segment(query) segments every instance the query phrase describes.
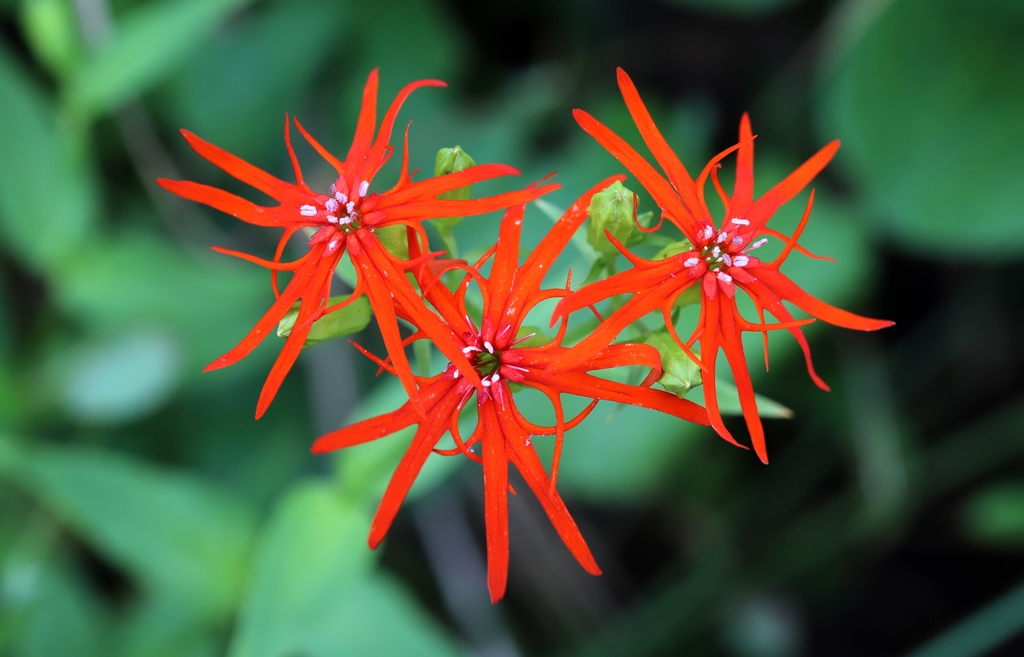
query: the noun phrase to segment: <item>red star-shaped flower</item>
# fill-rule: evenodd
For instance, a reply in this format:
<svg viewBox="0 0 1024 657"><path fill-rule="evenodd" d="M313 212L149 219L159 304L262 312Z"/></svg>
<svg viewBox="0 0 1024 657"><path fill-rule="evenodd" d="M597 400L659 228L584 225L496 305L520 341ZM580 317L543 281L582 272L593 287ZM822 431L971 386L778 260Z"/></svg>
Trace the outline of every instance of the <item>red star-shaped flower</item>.
<svg viewBox="0 0 1024 657"><path fill-rule="evenodd" d="M420 412L418 390L403 350L396 315L407 317L427 336L436 341L444 354L476 385L482 385L467 356L450 347L449 330L425 305L404 274L419 262L399 259L384 249L374 232L381 227L404 224L422 233L422 220L440 217L477 215L527 202L558 187L555 183L544 187L471 200L438 200L437 195L498 176L519 174L513 167L494 164L474 166L462 171L414 183L408 175L408 126L406 130L402 171L396 185L384 193L370 193L370 183L394 150L389 143L398 111L411 92L424 86L447 86L438 80L420 80L403 87L385 114L374 139L378 77L376 68L366 82L354 139L344 162L333 156L294 121L301 134L335 169L339 177L326 193L315 192L305 183L291 143L287 116L284 135L296 178L296 184L284 182L183 129L186 140L205 159L279 202L274 208L261 206L219 189L189 181L158 180L160 185L179 196L208 205L249 223L284 229L272 261L225 249L214 248L271 269L276 301L238 345L210 364L207 371L232 365L248 355L275 327L294 303L301 300L298 318L262 389L255 417L263 415L299 354L314 321L365 294L369 299L397 374ZM346 249L358 273L358 286L346 302L328 308L332 275ZM280 262L287 240L303 228L313 230L309 251L295 262ZM277 287L277 271L295 272L282 293Z"/></svg>
<svg viewBox="0 0 1024 657"><path fill-rule="evenodd" d="M622 69L618 69L618 83L628 108L644 140L667 177L662 176L624 140L581 109L573 111L578 124L632 172L670 220L685 234L693 249L655 262L635 257L609 235L635 268L585 287L561 300L551 321L615 295L629 293L634 297L608 317L593 333L550 365L548 375L570 370L607 346L625 327L652 311L662 311L666 326L683 349L703 367L706 406L712 426L724 438L738 445L722 422L715 391L715 365L720 349L724 351L736 382L742 409L756 454L767 464L767 454L763 431L741 341L741 332L787 329L802 347L811 379L824 390L829 389L813 369L809 347L799 326L813 320L795 320L782 302L786 300L810 315L832 324L856 330L875 330L891 326L894 322L861 317L829 305L809 295L778 269L794 248L803 251L796 243L810 214L813 192L797 231L789 238L765 226L780 206L798 194L825 167L839 147L838 141L832 141L759 199L753 193L753 137L748 116L742 117L738 144L712 158L695 182L657 129L631 80ZM694 333L686 341L677 336L670 312L677 297L693 285L700 285L701 315ZM736 182L731 196L727 195L717 180L718 161L737 150ZM722 225L715 224L704 200L704 189L709 173L726 209ZM764 234L785 240L785 246L777 259L765 264L751 253L767 241ZM761 323L750 323L739 314L735 299L737 287L751 297L761 317ZM764 311L778 319L780 323L764 324ZM700 359L690 350L700 340Z"/></svg>
<svg viewBox="0 0 1024 657"><path fill-rule="evenodd" d="M456 294L437 282L441 268L417 267L415 271L428 298L451 329L450 349L468 356L482 384L476 388L453 363L440 375L417 379L425 417L408 403L397 410L327 434L316 441L312 451L322 453L374 440L416 424L417 432L390 481L372 523L369 542L374 549L384 537L423 464L432 451L449 455L462 454L483 464L489 589L492 601L500 599L505 591L509 553L507 508L508 464L514 464L542 505L566 545L588 573L601 574L583 538L555 488L563 433L584 419L601 399L656 409L695 423L709 424L704 409L679 397L647 387L660 376L660 354L650 346L633 344L609 345L553 378L544 372L549 364L568 351L561 344L565 323L554 341L535 347L521 346L524 339L516 339L527 314L541 301L567 294L567 289L541 290L540 286L551 265L586 217L591 196L615 180L610 178L589 191L567 211L522 265L518 264L523 205L506 211L488 279L473 269L451 262L446 267L467 268L468 275ZM533 387L547 396L555 408L555 427L536 426L518 411L510 383ZM652 369L643 386L629 385L594 376L588 372L633 364ZM551 477L546 473L531 442L531 435L556 435ZM477 281L483 296L482 318L479 328L469 318L464 297L470 277ZM463 441L458 428L460 412L476 392L478 425L470 437ZM565 421L561 398L564 393L594 400L579 416ZM457 448L439 451L435 445L449 431ZM476 443L482 443L481 456L471 450ZM386 362L375 359L382 367L391 368Z"/></svg>

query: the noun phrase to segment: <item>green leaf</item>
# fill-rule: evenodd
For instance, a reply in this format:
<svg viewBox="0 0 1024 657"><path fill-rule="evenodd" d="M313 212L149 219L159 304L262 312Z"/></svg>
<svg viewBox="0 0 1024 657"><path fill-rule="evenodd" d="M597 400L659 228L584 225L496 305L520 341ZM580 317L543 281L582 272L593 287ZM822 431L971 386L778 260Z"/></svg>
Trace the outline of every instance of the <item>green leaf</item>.
<svg viewBox="0 0 1024 657"><path fill-rule="evenodd" d="M3 652L16 657L51 657L55 655L74 655L78 657L105 657L111 654L111 617L103 602L78 578L63 568L50 566L41 569L36 576L33 599L14 639L11 652Z"/></svg>
<svg viewBox="0 0 1024 657"><path fill-rule="evenodd" d="M148 3L136 9L122 21L109 41L69 77L66 100L70 106L88 116L97 116L115 109L125 101L144 92L177 66L232 12L251 0L166 0L156 3Z"/></svg>
<svg viewBox="0 0 1024 657"><path fill-rule="evenodd" d="M97 218L96 193L87 166L75 157L70 139L59 129L52 106L22 71L18 69L4 48L0 45L0 143L3 147L0 151L0 237L19 258L32 267L44 271L57 263L79 245Z"/></svg>
<svg viewBox="0 0 1024 657"><path fill-rule="evenodd" d="M667 4L672 4L692 8L705 10L711 13L731 15L751 16L765 14L772 12L792 4L797 0L661 0Z"/></svg>
<svg viewBox="0 0 1024 657"><path fill-rule="evenodd" d="M364 503L354 503L326 484L310 481L297 486L283 499L263 533L247 598L228 653L229 657L277 657L285 655L303 655L352 657L388 654L442 655L457 654L442 630L421 611L411 597L391 579L373 572L376 557L366 544L369 524Z"/></svg>
<svg viewBox="0 0 1024 657"><path fill-rule="evenodd" d="M1024 548L1024 483L1017 481L993 484L972 495L963 506L961 513L965 530L969 537L979 543L995 547L1010 548Z"/></svg>
<svg viewBox="0 0 1024 657"><path fill-rule="evenodd" d="M129 612L124 619L120 634L118 657L215 657L222 654L221 637L208 625L198 622L193 615L176 600L160 597L150 597Z"/></svg>
<svg viewBox="0 0 1024 657"><path fill-rule="evenodd" d="M105 424L127 422L144 416L162 405L176 390L181 378L182 349L179 341L167 333L148 331L132 331L105 342L81 345L70 353L62 353L58 363L51 367L52 375L60 389L60 397L64 408L73 418L81 422Z"/></svg>
<svg viewBox="0 0 1024 657"><path fill-rule="evenodd" d="M69 447L24 449L17 458L12 473L16 480L104 556L141 580L144 587L183 602L199 616L222 620L229 616L237 603L247 565L253 530L253 513L245 505L190 474L162 470L122 456L95 450Z"/></svg>
<svg viewBox="0 0 1024 657"><path fill-rule="evenodd" d="M723 380L719 378L716 382L716 391L721 415L742 415L742 411L739 398L738 391L734 384ZM755 394L758 408L758 415L763 418L784 419L792 419L793 411L781 404L759 394ZM702 404L702 398L695 401Z"/></svg>
<svg viewBox="0 0 1024 657"><path fill-rule="evenodd" d="M322 342L352 334L363 330L369 323L372 317L372 311L368 300L365 296L357 299L344 308L330 313L313 323L304 343L305 348ZM298 316L300 303L296 303L282 319L279 323L277 331L278 337L285 338L291 334ZM332 306L348 299L352 295L343 295L330 298L327 305Z"/></svg>
<svg viewBox="0 0 1024 657"><path fill-rule="evenodd" d="M821 110L824 137L844 140L837 162L846 167L868 199L876 233L903 249L924 254L981 262L1012 257L1024 252L1024 226L1019 211L1024 202L1024 148L1024 123L1019 119L1024 101L1024 13L990 4L959 0L907 0L893 3L856 46L829 84Z"/></svg>

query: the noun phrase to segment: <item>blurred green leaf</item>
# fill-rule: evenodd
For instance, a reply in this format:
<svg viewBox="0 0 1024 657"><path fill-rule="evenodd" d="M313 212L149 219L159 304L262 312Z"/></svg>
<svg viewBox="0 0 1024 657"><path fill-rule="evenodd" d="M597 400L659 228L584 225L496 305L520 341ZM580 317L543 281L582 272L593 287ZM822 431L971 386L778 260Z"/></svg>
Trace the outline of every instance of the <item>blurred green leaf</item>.
<svg viewBox="0 0 1024 657"><path fill-rule="evenodd" d="M296 654L328 656L395 655L442 655L455 654L448 639L401 587L373 571L375 556L365 543L369 528L364 502L346 499L325 483L306 482L294 488L282 501L263 534L249 592L229 653L230 657L273 657Z"/></svg>
<svg viewBox="0 0 1024 657"><path fill-rule="evenodd" d="M309 653L310 642L337 622L331 611L334 601L343 596L372 569L375 557L366 544L369 526L363 507L346 503L335 490L322 483L306 482L293 488L279 504L268 524L262 532L245 600L229 653L230 657L259 657Z"/></svg>
<svg viewBox="0 0 1024 657"><path fill-rule="evenodd" d="M1019 255L1024 249L1024 223L1019 218L1024 199L1024 148L1024 123L1019 119L1024 101L1024 13L1007 11L998 5L967 0L906 0L894 3L863 38L829 84L821 110L825 138L840 137L844 142L838 161L847 168L867 196L878 233L905 250L982 262Z"/></svg>
<svg viewBox="0 0 1024 657"><path fill-rule="evenodd" d="M50 566L43 569L39 572L35 597L24 618L13 643L4 654L13 657L52 657L58 655L73 655L77 657L106 657L111 654L111 619L105 605L84 583L62 568Z"/></svg>
<svg viewBox="0 0 1024 657"><path fill-rule="evenodd" d="M164 0L160 2L144 4L125 17L109 41L70 75L66 92L68 105L89 116L100 115L115 109L123 102L146 91L178 65L230 14L251 0Z"/></svg>
<svg viewBox="0 0 1024 657"><path fill-rule="evenodd" d="M1003 482L991 485L972 495L962 507L962 516L966 533L976 542L996 547L1011 548L1024 547L1024 482Z"/></svg>
<svg viewBox="0 0 1024 657"><path fill-rule="evenodd" d="M303 107L301 101L332 50L343 45L356 24L350 17L351 9L346 4L327 0L290 0L256 8L226 29L220 37L202 46L170 79L163 97L167 100L156 110L168 114L171 124L184 126L242 157L259 160L284 154L282 121L286 112L294 114ZM325 90L313 87L314 107L320 107ZM305 159L307 171L313 165Z"/></svg>
<svg viewBox="0 0 1024 657"><path fill-rule="evenodd" d="M83 49L74 8L70 0L25 0L21 5L21 20L25 36L35 55L50 71L59 76L63 76L79 62Z"/></svg>
<svg viewBox="0 0 1024 657"><path fill-rule="evenodd" d="M160 597L150 597L126 614L121 628L117 657L214 657L223 653L219 645L221 639L210 627L196 621L195 617L176 600Z"/></svg>
<svg viewBox="0 0 1024 657"><path fill-rule="evenodd" d="M62 354L60 365L54 367L54 375L61 389L61 397L65 410L79 422L108 424L131 421L152 412L173 394L180 380L182 355L180 343L172 336L161 332L133 331L99 344L83 345L71 354Z"/></svg>
<svg viewBox="0 0 1024 657"><path fill-rule="evenodd" d="M111 335L122 334L127 326L161 327L186 340L190 348L188 366L193 369L209 361L232 346L272 303L273 297L267 281L258 270L210 254L185 252L154 235L138 232L92 243L79 251L54 274L52 292L59 306L82 321L90 330Z"/></svg>
<svg viewBox="0 0 1024 657"><path fill-rule="evenodd" d="M738 391L733 383L720 379L716 381L718 402L720 407L720 413L724 415L742 415ZM755 394L758 407L758 415L763 418L788 419L793 417L792 410L779 403L759 394Z"/></svg>
<svg viewBox="0 0 1024 657"><path fill-rule="evenodd" d="M237 603L247 566L253 531L253 513L248 507L190 474L162 470L122 456L96 450L66 447L22 449L11 475L109 560L139 578L146 587L187 604L198 616L219 619L228 618Z"/></svg>
<svg viewBox="0 0 1024 657"><path fill-rule="evenodd" d="M14 253L29 265L45 271L78 246L97 217L97 202L92 180L84 163L76 159L70 142L59 128L52 107L39 90L14 63L4 48L0 45L0 142L3 146L0 156L0 236Z"/></svg>

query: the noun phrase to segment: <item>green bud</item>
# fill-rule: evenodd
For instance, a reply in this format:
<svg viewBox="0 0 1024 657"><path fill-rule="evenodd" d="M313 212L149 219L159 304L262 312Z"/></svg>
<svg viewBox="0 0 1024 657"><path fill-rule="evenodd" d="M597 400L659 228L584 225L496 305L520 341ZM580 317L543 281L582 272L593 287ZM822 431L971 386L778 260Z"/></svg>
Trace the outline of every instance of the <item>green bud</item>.
<svg viewBox="0 0 1024 657"><path fill-rule="evenodd" d="M62 76L68 73L79 61L83 51L77 27L77 18L70 0L25 0L21 7L21 22L25 37L36 57L55 75Z"/></svg>
<svg viewBox="0 0 1024 657"><path fill-rule="evenodd" d="M685 397L691 389L702 384L702 374L700 366L691 359L676 342L668 332L662 331L653 334L647 338L646 344L656 347L661 355L662 375L657 382L668 391L680 397Z"/></svg>
<svg viewBox="0 0 1024 657"><path fill-rule="evenodd" d="M434 176L440 176L464 170L475 165L475 161L459 145L452 148L441 148L436 155ZM467 200L471 197L472 185L469 185L438 195L438 199L453 200ZM451 229L463 220L463 216L434 219L435 226L444 233L450 233Z"/></svg>
<svg viewBox="0 0 1024 657"><path fill-rule="evenodd" d="M326 314L313 324L305 340L304 347L308 347L329 340L358 332L368 325L372 316L371 306L365 296L358 299L342 309ZM290 335L298 316L300 303L296 303L281 320L278 325L277 331L278 337L285 338ZM328 306L332 306L348 299L350 295L344 295L329 298Z"/></svg>
<svg viewBox="0 0 1024 657"><path fill-rule="evenodd" d="M594 195L588 208L589 219L588 228L588 242L600 253L610 255L617 254L617 250L604 233L607 231L621 243L625 243L634 229L635 194L616 181L604 190Z"/></svg>
<svg viewBox="0 0 1024 657"><path fill-rule="evenodd" d="M385 248L393 255L401 259L409 259L407 227L402 224L395 224L374 229L374 233Z"/></svg>

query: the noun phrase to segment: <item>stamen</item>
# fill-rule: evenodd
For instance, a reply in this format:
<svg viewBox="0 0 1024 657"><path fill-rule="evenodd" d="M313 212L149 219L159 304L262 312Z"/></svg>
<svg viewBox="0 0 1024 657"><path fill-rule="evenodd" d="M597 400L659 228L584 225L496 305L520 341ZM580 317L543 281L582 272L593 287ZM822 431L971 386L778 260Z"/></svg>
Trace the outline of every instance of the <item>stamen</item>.
<svg viewBox="0 0 1024 657"><path fill-rule="evenodd" d="M737 218L733 218L731 221L732 224L741 225L746 226L750 224L750 221L745 219Z"/></svg>
<svg viewBox="0 0 1024 657"><path fill-rule="evenodd" d="M458 379L461 374L460 370L457 369L457 367L454 371L453 380L456 379Z"/></svg>
<svg viewBox="0 0 1024 657"><path fill-rule="evenodd" d="M334 239L329 242L327 250L332 251L336 248L338 243L338 239Z"/></svg>
<svg viewBox="0 0 1024 657"><path fill-rule="evenodd" d="M699 263L699 259L695 257L691 257L684 261L684 267L694 267Z"/></svg>
<svg viewBox="0 0 1024 657"><path fill-rule="evenodd" d="M728 237L728 233L724 231L723 231L721 232L720 232L716 239L716 243L721 243L725 241Z"/></svg>
<svg viewBox="0 0 1024 657"><path fill-rule="evenodd" d="M339 203L343 204L348 202L348 198L346 194L339 192L335 192L334 196ZM333 184L332 187L333 190Z"/></svg>
<svg viewBox="0 0 1024 657"><path fill-rule="evenodd" d="M466 355L468 355L473 352L479 352L483 351L479 348L474 346L467 346L462 349L462 352Z"/></svg>
<svg viewBox="0 0 1024 657"><path fill-rule="evenodd" d="M490 378L491 383L496 383L500 378L500 374L496 371Z"/></svg>
<svg viewBox="0 0 1024 657"><path fill-rule="evenodd" d="M714 228L711 226L706 226L704 232L704 240L710 240L714 233Z"/></svg>
<svg viewBox="0 0 1024 657"><path fill-rule="evenodd" d="M328 215L326 218L329 223L337 224L339 220L336 216L332 215Z"/></svg>
<svg viewBox="0 0 1024 657"><path fill-rule="evenodd" d="M329 188L329 194L334 195L336 192L336 184L332 183Z"/></svg>
<svg viewBox="0 0 1024 657"><path fill-rule="evenodd" d="M734 245L739 245L743 242L743 238L739 236L737 236L733 238L732 243Z"/></svg>
<svg viewBox="0 0 1024 657"><path fill-rule="evenodd" d="M336 199L330 198L325 203L325 207L328 212L333 213L337 211L339 204Z"/></svg>
<svg viewBox="0 0 1024 657"><path fill-rule="evenodd" d="M501 366L528 373L530 371L527 369L522 367L506 364L504 364Z"/></svg>
<svg viewBox="0 0 1024 657"><path fill-rule="evenodd" d="M369 181L364 181L359 184L358 190L358 195L361 197L365 197L367 193L369 185Z"/></svg>
<svg viewBox="0 0 1024 657"><path fill-rule="evenodd" d="M346 225L352 223L353 219L351 216L346 216L339 219L339 224L342 225Z"/></svg>
<svg viewBox="0 0 1024 657"><path fill-rule="evenodd" d="M726 266L732 266L732 260L728 254L724 254L723 253L722 258Z"/></svg>
<svg viewBox="0 0 1024 657"><path fill-rule="evenodd" d="M484 341L484 347L486 348L487 352L492 354L494 353L494 349L492 344L488 341Z"/></svg>
<svg viewBox="0 0 1024 657"><path fill-rule="evenodd" d="M745 255L738 255L733 260L733 266L740 267L745 267L749 262L749 258Z"/></svg>
<svg viewBox="0 0 1024 657"><path fill-rule="evenodd" d="M299 210L301 216L311 217L316 216L317 212L317 207L310 205L302 205Z"/></svg>
<svg viewBox="0 0 1024 657"><path fill-rule="evenodd" d="M512 343L512 347L513 346L517 344L535 336L537 332L533 332L529 334L518 339Z"/></svg>
<svg viewBox="0 0 1024 657"><path fill-rule="evenodd" d="M719 280L720 280L726 283L731 283L733 279L730 275L724 272L718 272L717 276Z"/></svg>
<svg viewBox="0 0 1024 657"><path fill-rule="evenodd" d="M718 258L721 254L721 250L720 247L716 246L712 249L711 253L714 258Z"/></svg>
<svg viewBox="0 0 1024 657"><path fill-rule="evenodd" d="M525 440L525 444L526 446L530 446L531 444L531 438L532 437L528 436L527 437Z"/></svg>
<svg viewBox="0 0 1024 657"><path fill-rule="evenodd" d="M768 238L761 238L753 243L746 249L747 251L759 248L768 242Z"/></svg>
<svg viewBox="0 0 1024 657"><path fill-rule="evenodd" d="M351 201L346 204L346 210L348 214L352 214L354 211L354 202Z"/></svg>
<svg viewBox="0 0 1024 657"><path fill-rule="evenodd" d="M491 382L490 378L484 378L482 381L482 386L487 387L491 386L492 382Z"/></svg>

